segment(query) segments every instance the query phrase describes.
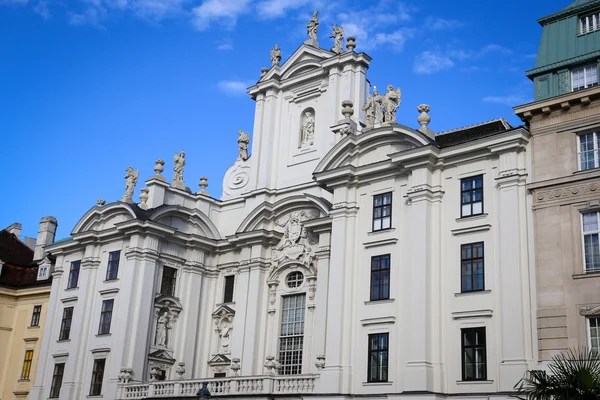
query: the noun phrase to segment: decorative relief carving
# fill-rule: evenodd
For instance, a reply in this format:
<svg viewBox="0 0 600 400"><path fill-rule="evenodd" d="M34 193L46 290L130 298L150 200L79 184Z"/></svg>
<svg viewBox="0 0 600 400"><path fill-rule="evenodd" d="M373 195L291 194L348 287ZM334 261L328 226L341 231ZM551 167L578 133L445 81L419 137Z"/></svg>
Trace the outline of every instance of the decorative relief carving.
<svg viewBox="0 0 600 400"><path fill-rule="evenodd" d="M592 183L580 184L580 185L551 189L547 190L535 191L535 204L545 203L553 201L582 196L599 193L598 189L600 185L597 181Z"/></svg>
<svg viewBox="0 0 600 400"><path fill-rule="evenodd" d="M121 367L120 372L118 375L118 379L119 383L124 384L126 384L130 382L133 372L134 371L130 368L122 368Z"/></svg>
<svg viewBox="0 0 600 400"><path fill-rule="evenodd" d="M287 220L284 224L276 220L276 224L284 228L284 235L277 246L273 247L272 264L272 268L285 259L298 260L307 267L312 266L315 250L314 246L317 242L316 238L309 234L303 225L304 221L314 218L318 216L318 212L299 211L295 211L288 216Z"/></svg>
<svg viewBox="0 0 600 400"><path fill-rule="evenodd" d="M250 166L246 163L240 158L228 169L224 177L223 186L223 191L224 195L231 196L243 189L249 183L249 178Z"/></svg>
<svg viewBox="0 0 600 400"><path fill-rule="evenodd" d="M597 306L588 306L580 307L579 310L580 315L585 316L599 316L600 314L600 305L595 305Z"/></svg>
<svg viewBox="0 0 600 400"><path fill-rule="evenodd" d="M235 311L227 306L223 305L216 310L212 315L218 337L217 352L220 354L231 354L230 342L233 325L233 320L235 315Z"/></svg>
<svg viewBox="0 0 600 400"><path fill-rule="evenodd" d="M571 91L570 82L571 84L570 74L568 70L564 70L566 71L560 71L558 74L558 89L559 93L557 94L562 94L567 93Z"/></svg>

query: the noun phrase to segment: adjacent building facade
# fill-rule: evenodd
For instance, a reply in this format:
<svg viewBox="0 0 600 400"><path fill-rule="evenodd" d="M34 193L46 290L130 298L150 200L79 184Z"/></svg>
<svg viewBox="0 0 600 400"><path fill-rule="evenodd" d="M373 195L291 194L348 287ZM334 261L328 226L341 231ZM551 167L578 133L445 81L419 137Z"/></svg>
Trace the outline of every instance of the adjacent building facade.
<svg viewBox="0 0 600 400"><path fill-rule="evenodd" d="M42 334L47 313L51 287L51 279L50 275L51 259L44 257L43 246L52 243L57 221L51 217L42 218L37 242L29 243L35 248L30 248L27 244L20 240L21 224L16 223L5 229L0 231L0 398L4 400L15 399L26 399L33 385L42 343Z"/></svg>
<svg viewBox="0 0 600 400"><path fill-rule="evenodd" d="M554 355L569 347L584 346L600 349L600 263L599 224L600 213L600 88L598 84L598 67L600 60L600 0L577 0L563 10L538 20L544 28L535 67L526 73L534 81L535 101L515 108L517 115L528 124L531 133L532 179L528 186L533 195L533 211L537 284L537 322L540 361L547 361Z"/></svg>
<svg viewBox="0 0 600 400"><path fill-rule="evenodd" d="M395 114L402 92L390 85L386 93L372 92L366 74L371 61L367 54L354 52L355 39L349 36L347 48L322 49L313 34L281 65L277 47L271 51L272 65L248 91L256 103L250 157L249 134L239 131L239 156L224 176L221 200L207 196L205 178L195 194L184 183L185 153L175 154L171 183L162 176L165 162L159 159L137 205L131 199L138 172L128 169L127 190L121 201L93 206L73 229L71 238L46 248L56 259L41 355L31 399L79 399L101 397L111 399L192 398L205 382L213 396L234 397L242 394L257 398L292 394L298 397L382 395L428 399L459 395L506 399L526 370L535 367L534 275L531 267L531 196L527 188L531 159L529 131L500 119L435 135L429 128L429 106L418 105L418 130L398 123ZM308 27L318 24L316 12Z"/></svg>

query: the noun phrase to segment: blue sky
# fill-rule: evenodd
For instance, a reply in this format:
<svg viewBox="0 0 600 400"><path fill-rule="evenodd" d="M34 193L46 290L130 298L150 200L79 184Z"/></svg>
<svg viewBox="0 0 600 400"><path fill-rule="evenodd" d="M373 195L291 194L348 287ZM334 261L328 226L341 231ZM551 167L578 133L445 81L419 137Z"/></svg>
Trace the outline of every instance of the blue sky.
<svg viewBox="0 0 600 400"><path fill-rule="evenodd" d="M101 197L111 203L123 196L125 168L130 165L141 171L135 201L145 180L153 174L154 159L166 159L165 176L170 179L174 152L186 150L185 183L196 192L199 176L209 177L209 194L220 198L222 175L237 156L237 130L252 130L254 105L244 89L258 80L261 67L269 65L269 50L276 42L281 46L284 62L305 39L305 26L314 8L320 9L320 46L331 47L330 31L333 23L343 24L347 35L357 36L357 51L366 51L373 59L367 76L373 85L384 86L390 83L402 88L403 100L397 116L400 123L416 127L416 105L427 102L432 107L430 128L437 132L503 116L518 126L511 107L532 100L532 85L523 72L533 66L541 32L536 19L566 7L570 0L485 0L375 1L339 0L0 0L0 157L3 161L3 181L0 193L0 229L14 222L22 222L24 235L36 237L39 218L53 214L59 220L58 238L68 236L79 218Z"/></svg>

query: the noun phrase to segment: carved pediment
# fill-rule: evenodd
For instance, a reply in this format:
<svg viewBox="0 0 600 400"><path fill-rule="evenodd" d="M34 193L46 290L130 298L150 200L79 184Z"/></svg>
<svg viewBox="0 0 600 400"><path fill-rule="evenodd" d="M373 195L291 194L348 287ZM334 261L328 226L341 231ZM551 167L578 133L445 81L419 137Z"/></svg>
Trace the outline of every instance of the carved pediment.
<svg viewBox="0 0 600 400"><path fill-rule="evenodd" d="M229 365L231 364L231 360L227 357L226 356L221 354L218 354L212 357L210 361L207 363L211 366L222 366Z"/></svg>
<svg viewBox="0 0 600 400"><path fill-rule="evenodd" d="M593 306L588 306L580 307L579 309L580 315L585 316L600 316L600 305L597 305Z"/></svg>
<svg viewBox="0 0 600 400"><path fill-rule="evenodd" d="M148 361L153 362L160 364L164 364L173 365L176 361L171 355L168 351L161 349L151 352L148 356Z"/></svg>
<svg viewBox="0 0 600 400"><path fill-rule="evenodd" d="M221 319L224 317L232 317L235 315L235 311L226 305L222 305L218 307L216 311L212 313L212 317L215 319Z"/></svg>

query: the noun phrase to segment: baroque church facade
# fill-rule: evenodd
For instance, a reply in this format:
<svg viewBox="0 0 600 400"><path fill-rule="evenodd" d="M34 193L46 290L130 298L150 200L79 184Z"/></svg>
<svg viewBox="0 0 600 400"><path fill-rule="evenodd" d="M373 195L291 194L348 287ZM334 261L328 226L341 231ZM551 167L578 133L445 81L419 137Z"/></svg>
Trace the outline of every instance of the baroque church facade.
<svg viewBox="0 0 600 400"><path fill-rule="evenodd" d="M248 91L255 102L254 135L239 131L239 157L225 174L221 199L211 198L203 188L195 194L184 184L185 153L175 154L173 182L162 176L165 162L159 159L136 204L131 197L140 172L128 169L127 190L121 201L94 205L76 224L70 238L45 248L56 259L36 382L30 394L31 400L95 398L117 399L194 398L204 383L212 396L264 398L282 395L349 398L355 395L429 399L456 396L506 399L526 370L534 368L537 348L532 287L530 197L526 187L530 162L529 131L500 119L436 134L430 130L429 105L418 105L416 130L395 120L402 93L391 85L381 94L366 80L371 57L354 51L356 38L348 37L345 50L341 46L342 27L331 51L318 47L316 11L307 27L309 38L283 64L278 46L271 51L272 65Z"/></svg>

